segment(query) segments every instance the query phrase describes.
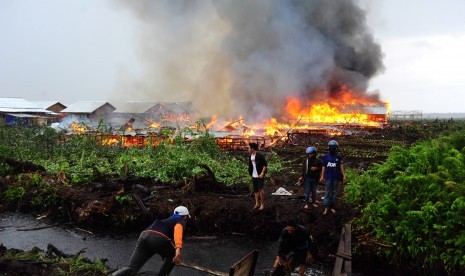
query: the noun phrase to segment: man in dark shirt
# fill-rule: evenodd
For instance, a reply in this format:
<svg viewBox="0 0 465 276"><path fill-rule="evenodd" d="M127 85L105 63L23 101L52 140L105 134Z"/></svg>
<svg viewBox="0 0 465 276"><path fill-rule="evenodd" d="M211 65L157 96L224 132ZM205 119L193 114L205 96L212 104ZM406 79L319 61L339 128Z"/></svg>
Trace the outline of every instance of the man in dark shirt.
<svg viewBox="0 0 465 276"><path fill-rule="evenodd" d="M287 255L292 252L294 262L299 265L299 275L303 276L305 272L305 266L307 258L308 244L309 233L304 226L298 225L295 221L291 220L287 222L287 226L282 230L278 243L279 243L278 254L275 261L274 265L275 269L279 263L286 267L289 267Z"/></svg>
<svg viewBox="0 0 465 276"><path fill-rule="evenodd" d="M306 149L307 157L303 162L302 167L302 173L298 181L301 184L305 184L305 204L304 209L308 209L311 203L313 207L317 207L316 192L317 194L317 186L320 179L321 167L321 161L316 158L317 150L313 147L309 147ZM310 192L312 193L312 197L311 202L309 199Z"/></svg>
<svg viewBox="0 0 465 276"><path fill-rule="evenodd" d="M263 188L264 188L264 180L265 174L267 170L267 162L264 155L258 152L258 143L250 143L249 147L248 170L249 174L252 178L252 182L255 199L255 205L253 209L264 210L264 202L265 196Z"/></svg>

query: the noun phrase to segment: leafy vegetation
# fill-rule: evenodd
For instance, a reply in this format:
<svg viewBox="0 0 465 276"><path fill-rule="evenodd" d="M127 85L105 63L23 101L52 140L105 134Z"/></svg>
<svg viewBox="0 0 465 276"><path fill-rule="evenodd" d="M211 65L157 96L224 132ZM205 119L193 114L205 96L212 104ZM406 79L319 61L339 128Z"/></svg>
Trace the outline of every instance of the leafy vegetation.
<svg viewBox="0 0 465 276"><path fill-rule="evenodd" d="M392 261L401 260L405 264L410 264L416 269L432 272L445 271L452 273L463 270L465 264L465 132L461 131L450 135L416 143L410 148L406 148L395 146L384 163L374 165L361 175L351 172L350 177L351 185L347 186L345 199L358 206L361 211L359 217L354 223L359 231L372 233L377 239L388 246L384 248L382 253Z"/></svg>
<svg viewBox="0 0 465 276"><path fill-rule="evenodd" d="M79 183L93 181L105 181L130 174L138 177L155 179L165 182L175 182L182 179L188 179L205 172L201 165L206 165L213 171L217 180L226 184L231 185L240 183L248 185L247 163L220 150L214 138L209 133L202 123L198 123L195 129L184 128L175 133L164 133L175 136L171 138L165 138L156 148L150 145L143 147L125 147L120 145L106 146L99 145L104 134L112 129L101 124L97 132L89 132L77 135L67 135L63 132L58 132L48 127L0 127L0 157L24 161L29 161L44 167L48 173L55 174L63 173L71 183ZM275 154L271 154L270 170L278 173L282 168L279 158ZM0 159L0 173L5 176L8 171L8 167Z"/></svg>
<svg viewBox="0 0 465 276"><path fill-rule="evenodd" d="M107 265L99 259L92 261L82 256L58 257L54 255L36 248L29 251L13 250L15 249L8 250L2 246L0 249L0 263L3 269L8 269L10 264L18 262L22 263L22 271L17 275L24 273L31 275L73 275L77 276L86 275L108 275L110 272L108 265ZM12 270L18 269L12 265L12 266Z"/></svg>

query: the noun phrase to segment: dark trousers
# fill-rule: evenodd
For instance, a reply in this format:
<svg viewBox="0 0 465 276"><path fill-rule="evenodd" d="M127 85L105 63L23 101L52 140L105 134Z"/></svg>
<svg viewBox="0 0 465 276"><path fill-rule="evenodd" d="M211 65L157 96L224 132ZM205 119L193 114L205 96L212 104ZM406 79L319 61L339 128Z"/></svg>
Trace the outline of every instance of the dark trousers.
<svg viewBox="0 0 465 276"><path fill-rule="evenodd" d="M164 262L158 273L159 276L164 276L169 275L174 266L172 260L175 255L176 250L174 246L170 240L158 234L151 232L142 232L139 237L138 241L130 260L128 267L124 267L117 271L112 274L113 276L130 275L133 273L137 273L142 267L153 255L158 254L163 258Z"/></svg>
<svg viewBox="0 0 465 276"><path fill-rule="evenodd" d="M312 203L315 204L316 200L316 196L317 190L318 180L309 178L310 177L305 177L304 183L305 185L305 203L308 204L309 202L310 191L312 194Z"/></svg>

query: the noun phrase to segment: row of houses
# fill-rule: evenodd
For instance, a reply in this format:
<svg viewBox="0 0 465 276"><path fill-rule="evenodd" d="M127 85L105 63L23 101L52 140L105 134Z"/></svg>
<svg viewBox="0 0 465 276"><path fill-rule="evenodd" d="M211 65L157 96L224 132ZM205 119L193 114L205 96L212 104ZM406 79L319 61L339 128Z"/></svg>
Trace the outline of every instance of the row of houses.
<svg viewBox="0 0 465 276"><path fill-rule="evenodd" d="M0 97L0 124L5 125L19 125L30 126L34 125L69 124L76 122L86 122L92 124L96 124L102 120L106 123L119 126L129 123L143 127L157 122L166 121L189 121L192 114L196 112L191 103L185 102L144 102L130 101L120 104L115 105L104 101L79 101L68 105L57 101L30 101L23 98L5 97Z"/></svg>

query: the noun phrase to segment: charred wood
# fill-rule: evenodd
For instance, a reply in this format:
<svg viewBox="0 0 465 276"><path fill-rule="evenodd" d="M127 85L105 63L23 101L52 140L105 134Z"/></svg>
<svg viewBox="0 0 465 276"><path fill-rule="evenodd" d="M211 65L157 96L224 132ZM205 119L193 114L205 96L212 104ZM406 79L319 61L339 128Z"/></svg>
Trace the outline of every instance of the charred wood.
<svg viewBox="0 0 465 276"><path fill-rule="evenodd" d="M36 172L46 172L45 168L43 166L34 164L34 163L27 161L20 161L8 158L0 158L7 164L17 173Z"/></svg>

